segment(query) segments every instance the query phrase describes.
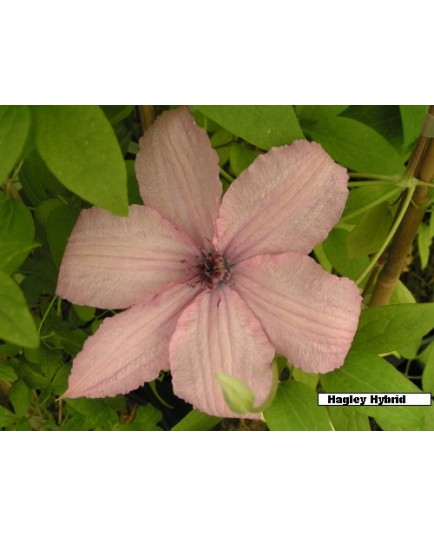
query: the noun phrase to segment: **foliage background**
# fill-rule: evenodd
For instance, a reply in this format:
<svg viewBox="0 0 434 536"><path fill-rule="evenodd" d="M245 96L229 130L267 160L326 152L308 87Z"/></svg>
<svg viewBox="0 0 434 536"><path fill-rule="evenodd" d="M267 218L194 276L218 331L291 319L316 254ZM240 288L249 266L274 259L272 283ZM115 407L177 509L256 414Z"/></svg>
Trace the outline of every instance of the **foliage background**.
<svg viewBox="0 0 434 536"><path fill-rule="evenodd" d="M102 400L58 400L66 387L72 359L110 311L72 305L55 296L57 276L65 245L81 209L94 204L123 217L132 203L142 204L134 171L134 160L146 115L159 114L168 107L104 106L0 106L0 299L0 386L0 428L12 430L179 430L235 429L310 430L434 430L433 408L383 408L379 407L327 408L316 406L316 391L429 392L434 388L434 347L430 333L434 326L434 303L415 304L427 298L414 286L416 296L401 282L387 307L365 310L350 354L343 368L323 376L304 374L279 358L281 382L275 401L265 413L266 425L217 419L196 412L172 394L170 374L163 372L157 380L128 395ZM423 123L426 106L297 106L191 106L197 122L206 129L219 155L224 190L260 153L303 137L320 142L335 160L356 174L344 215L324 243L315 248L314 255L325 269L356 280L370 264L371 257L385 244L406 185L400 178ZM424 280L429 261L430 246L434 231L434 218L429 210L420 229L409 272ZM358 176L369 179L362 184Z"/></svg>

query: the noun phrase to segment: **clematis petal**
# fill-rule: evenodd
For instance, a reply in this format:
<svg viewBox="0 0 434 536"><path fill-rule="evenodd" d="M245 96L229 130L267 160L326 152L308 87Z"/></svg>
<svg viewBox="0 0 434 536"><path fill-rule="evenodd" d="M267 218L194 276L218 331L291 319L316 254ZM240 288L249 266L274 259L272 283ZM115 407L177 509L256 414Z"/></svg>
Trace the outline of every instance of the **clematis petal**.
<svg viewBox="0 0 434 536"><path fill-rule="evenodd" d="M259 156L251 166L230 186L223 199L217 223L216 245L221 251L225 250L227 258L235 262L261 254L270 253L275 254L291 251L307 253L318 243L324 240L341 215L348 195L347 185L348 177L345 169L334 162L318 144L300 140L291 145L271 149L268 154Z"/></svg>
<svg viewBox="0 0 434 536"><path fill-rule="evenodd" d="M96 207L82 211L69 239L61 265L57 289L57 293L62 297L74 303L102 308L125 308L136 303L145 302L168 284L187 276L184 260L197 255L198 251L186 235L178 230L169 222L152 209L134 204L130 209L129 216L125 218L119 217Z"/></svg>
<svg viewBox="0 0 434 536"><path fill-rule="evenodd" d="M176 322L182 309L190 302L199 291L184 284L175 286L163 294L156 304L146 305L135 305L128 310L106 319L95 334L87 340L82 350L74 360L68 389L62 397L67 398L83 397L97 398L126 393L156 378L161 370L169 368L169 342L175 328Z"/></svg>
<svg viewBox="0 0 434 536"><path fill-rule="evenodd" d="M361 297L357 286L349 279L337 277L326 272L310 257L297 253L259 256L242 262L236 266L233 273L236 289L260 321L271 342L279 353L287 357L290 363L307 372L325 373L342 366L357 328L361 304Z"/></svg>
<svg viewBox="0 0 434 536"><path fill-rule="evenodd" d="M263 331L261 325L235 291L227 287L221 289L214 289L211 293L203 292L186 309L180 317L170 344L170 363L173 380L174 392L200 410L212 415L232 417L236 416L225 403L220 385L215 375L221 373L237 377L249 386L255 395L255 406L261 405L265 401L271 389L272 381L271 363L274 357L274 351ZM251 414L250 418L258 418L258 414Z"/></svg>
<svg viewBox="0 0 434 536"><path fill-rule="evenodd" d="M206 132L197 126L186 108L163 113L145 133L140 142L140 148L136 160L136 170L140 191L145 204L157 210L165 217L189 234L198 245L208 245L214 234L214 221L217 216L222 190L219 178L218 155L212 148Z"/></svg>

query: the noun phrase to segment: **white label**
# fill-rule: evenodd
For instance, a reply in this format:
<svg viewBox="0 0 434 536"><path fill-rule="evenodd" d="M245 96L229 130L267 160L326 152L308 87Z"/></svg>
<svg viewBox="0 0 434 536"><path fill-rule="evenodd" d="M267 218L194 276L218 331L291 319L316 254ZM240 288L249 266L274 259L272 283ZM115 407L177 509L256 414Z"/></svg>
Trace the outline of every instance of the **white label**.
<svg viewBox="0 0 434 536"><path fill-rule="evenodd" d="M321 406L428 406L432 405L432 395L429 393L318 393L318 405Z"/></svg>

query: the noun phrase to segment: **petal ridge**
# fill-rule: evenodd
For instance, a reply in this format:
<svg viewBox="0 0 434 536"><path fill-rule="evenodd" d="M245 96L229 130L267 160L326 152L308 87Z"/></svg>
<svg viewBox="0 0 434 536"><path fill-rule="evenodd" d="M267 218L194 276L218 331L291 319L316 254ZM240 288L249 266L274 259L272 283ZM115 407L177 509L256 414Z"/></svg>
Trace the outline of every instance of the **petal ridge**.
<svg viewBox="0 0 434 536"><path fill-rule="evenodd" d="M237 417L227 406L219 383L215 376L220 373L236 376L247 384L255 394L256 405L262 404L268 396L271 389L272 379L271 363L274 357L274 350L257 319L238 294L228 286L208 292L203 292L185 309L178 321L175 332L172 338L169 351L174 390L177 395L191 403L195 407L207 413L220 416ZM250 418L259 418L259 414L245 414Z"/></svg>
<svg viewBox="0 0 434 536"><path fill-rule="evenodd" d="M177 227L188 233L199 246L207 246L207 240L211 240L214 234L214 223L221 200L222 188L219 178L218 155L212 147L208 136L204 129L197 126L187 108L183 107L172 111L164 112L144 134L140 141L140 149L136 158L136 171L140 192L145 204L157 210Z"/></svg>
<svg viewBox="0 0 434 536"><path fill-rule="evenodd" d="M83 210L69 239L61 265L56 292L63 298L78 304L112 309L125 308L137 303L144 303L173 282L187 278L184 260L192 258L200 252L185 233L178 230L151 208L135 205L129 208L129 216L125 218L119 217L96 207Z"/></svg>
<svg viewBox="0 0 434 536"><path fill-rule="evenodd" d="M342 365L350 347L357 328L362 298L359 290L353 281L332 275L324 271L312 258L300 253L287 253L276 255L261 255L241 262L234 268L234 278L237 290L259 320L270 340L278 352L286 356L289 362L306 372L328 372Z"/></svg>
<svg viewBox="0 0 434 536"><path fill-rule="evenodd" d="M335 163L317 143L300 140L288 146L272 148L267 154L261 155L230 186L223 199L216 225L215 244L235 262L261 254L276 254L291 251L307 253L318 243L324 240L342 213L348 194L347 184L348 176L345 169Z"/></svg>

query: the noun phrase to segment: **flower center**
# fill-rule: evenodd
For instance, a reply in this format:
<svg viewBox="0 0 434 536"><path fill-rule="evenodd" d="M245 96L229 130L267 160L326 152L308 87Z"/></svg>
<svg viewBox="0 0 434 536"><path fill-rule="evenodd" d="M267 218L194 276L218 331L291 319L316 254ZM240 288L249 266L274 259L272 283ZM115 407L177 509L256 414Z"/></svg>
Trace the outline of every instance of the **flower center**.
<svg viewBox="0 0 434 536"><path fill-rule="evenodd" d="M198 259L198 263L195 265L197 281L200 283L203 289L211 290L220 284L229 282L232 276L227 262L224 257L215 251L213 251L206 253L202 253L202 257Z"/></svg>

